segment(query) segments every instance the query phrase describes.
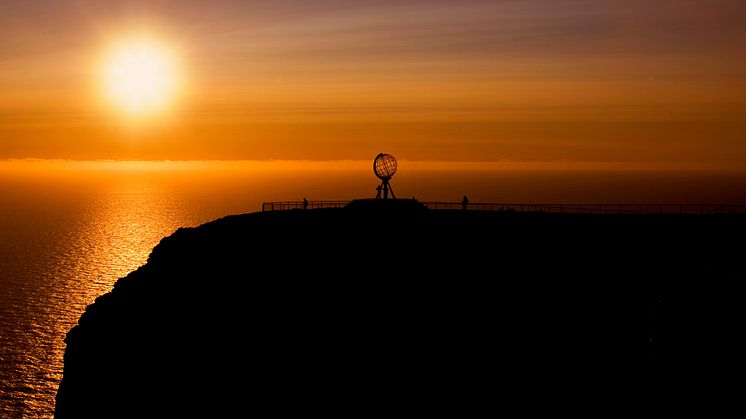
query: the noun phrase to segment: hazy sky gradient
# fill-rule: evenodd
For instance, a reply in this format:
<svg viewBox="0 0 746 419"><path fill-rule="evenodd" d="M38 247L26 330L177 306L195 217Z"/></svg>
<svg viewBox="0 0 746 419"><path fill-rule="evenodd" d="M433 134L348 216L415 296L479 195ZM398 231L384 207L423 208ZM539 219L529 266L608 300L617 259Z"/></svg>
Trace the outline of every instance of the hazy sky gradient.
<svg viewBox="0 0 746 419"><path fill-rule="evenodd" d="M409 160L547 161L672 163L725 168L743 167L746 159L746 2L737 1L644 0L338 1L5 1L0 4L0 158L149 159L367 159L382 149ZM167 119L139 123L126 122L100 100L97 59L115 40L144 31L179 48L187 89Z"/></svg>

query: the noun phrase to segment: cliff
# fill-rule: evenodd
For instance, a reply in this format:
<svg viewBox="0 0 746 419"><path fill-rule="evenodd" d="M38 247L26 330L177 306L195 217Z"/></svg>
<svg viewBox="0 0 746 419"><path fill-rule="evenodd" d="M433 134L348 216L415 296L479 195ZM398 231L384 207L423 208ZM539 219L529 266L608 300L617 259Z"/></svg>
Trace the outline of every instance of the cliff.
<svg viewBox="0 0 746 419"><path fill-rule="evenodd" d="M743 261L745 219L737 216L615 216L524 214L509 212L431 211L410 203L392 207L373 207L359 203L349 208L258 213L226 217L196 228L180 229L155 247L147 264L117 282L113 291L96 299L67 336L63 379L57 397L56 418L109 417L243 416L252 413L315 413L467 412L491 408L495 392L535 393L541 388L563 386L568 376L593 381L629 374L629 368L650 370L727 352L731 311L729 286L745 278Z"/></svg>

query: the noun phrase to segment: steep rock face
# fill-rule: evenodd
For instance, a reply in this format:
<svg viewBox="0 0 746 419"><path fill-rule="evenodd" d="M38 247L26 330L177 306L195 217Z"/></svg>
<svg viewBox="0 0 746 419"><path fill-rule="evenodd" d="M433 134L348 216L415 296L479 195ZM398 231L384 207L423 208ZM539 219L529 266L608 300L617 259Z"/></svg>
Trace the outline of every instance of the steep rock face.
<svg viewBox="0 0 746 419"><path fill-rule="evenodd" d="M170 417L208 413L212 417L263 412L278 414L300 412L348 413L353 412L478 411L491 405L496 389L508 383L511 393L536 392L540 386L560 386L570 375L590 380L623 374L627 368L658 368L707 356L727 346L728 320L736 314L728 303L729 287L744 280L743 244L729 244L728 239L744 237L743 217L588 216L430 211L414 206L403 208L372 208L361 205L356 208L259 213L227 217L196 228L179 230L155 247L146 265L118 281L113 291L97 299L67 336L64 376L57 397L56 417ZM712 343L713 332L721 337L715 348Z"/></svg>

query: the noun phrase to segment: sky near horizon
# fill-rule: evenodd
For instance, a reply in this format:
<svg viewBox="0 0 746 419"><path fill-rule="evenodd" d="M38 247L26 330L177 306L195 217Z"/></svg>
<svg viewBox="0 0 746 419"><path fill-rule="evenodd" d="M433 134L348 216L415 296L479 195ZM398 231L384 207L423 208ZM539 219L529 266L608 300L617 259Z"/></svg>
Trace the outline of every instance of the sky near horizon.
<svg viewBox="0 0 746 419"><path fill-rule="evenodd" d="M368 159L383 150L409 160L598 162L690 165L714 168L742 168L746 157L746 2L721 0L527 0L397 1L393 0L261 1L182 1L4 0L0 5L0 158L136 159ZM102 59L113 46L135 37L166 45L175 59L180 87L164 112L149 118L124 117L101 96Z"/></svg>

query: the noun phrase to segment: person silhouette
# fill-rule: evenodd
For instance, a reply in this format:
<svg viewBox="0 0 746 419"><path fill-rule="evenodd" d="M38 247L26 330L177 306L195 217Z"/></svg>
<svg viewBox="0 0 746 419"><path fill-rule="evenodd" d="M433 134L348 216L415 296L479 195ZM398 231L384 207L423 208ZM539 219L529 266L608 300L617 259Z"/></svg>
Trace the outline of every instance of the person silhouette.
<svg viewBox="0 0 746 419"><path fill-rule="evenodd" d="M380 199L381 197L382 187L383 186L379 184L376 189L377 190L376 199Z"/></svg>
<svg viewBox="0 0 746 419"><path fill-rule="evenodd" d="M303 201L303 208L304 210L308 208L309 203L307 199L304 196Z"/></svg>
<svg viewBox="0 0 746 419"><path fill-rule="evenodd" d="M462 208L463 210L467 210L467 208L469 201L466 195L463 197L462 204Z"/></svg>

